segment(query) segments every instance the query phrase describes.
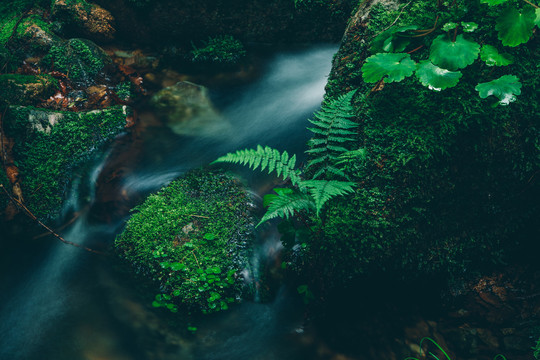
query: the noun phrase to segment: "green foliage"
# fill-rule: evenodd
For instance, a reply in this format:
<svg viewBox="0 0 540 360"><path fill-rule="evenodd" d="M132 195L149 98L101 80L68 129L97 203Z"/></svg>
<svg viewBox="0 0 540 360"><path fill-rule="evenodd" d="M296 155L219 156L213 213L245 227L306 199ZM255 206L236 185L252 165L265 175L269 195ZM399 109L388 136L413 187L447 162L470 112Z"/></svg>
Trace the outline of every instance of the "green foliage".
<svg viewBox="0 0 540 360"><path fill-rule="evenodd" d="M203 47L198 48L193 45L193 49L190 53L192 62L215 63L233 64L240 61L246 54L244 47L241 42L230 35L222 35L224 36L210 37Z"/></svg>
<svg viewBox="0 0 540 360"><path fill-rule="evenodd" d="M277 176L281 177L285 180L290 179L293 185L297 185L300 181L300 172L295 169L296 155L290 157L286 150L282 154L278 150L273 149L268 146L263 147L258 144L257 149L249 149L239 150L234 153L229 153L215 160L213 163L224 162L245 165L254 170L258 169L260 165L261 171L266 169L269 174L275 171Z"/></svg>
<svg viewBox="0 0 540 360"><path fill-rule="evenodd" d="M536 16L534 8L531 6L526 6L520 11L515 8L506 9L498 19L495 27L498 32L498 36L503 45L514 47L527 42L532 35L533 29L535 25Z"/></svg>
<svg viewBox="0 0 540 360"><path fill-rule="evenodd" d="M413 25L409 25L411 26L392 27L378 35L372 42L371 51L374 52L394 52L398 53L403 51L411 42L411 35L413 34L413 30L417 30L419 26Z"/></svg>
<svg viewBox="0 0 540 360"><path fill-rule="evenodd" d="M429 355L428 358L437 360L441 360L443 356L447 360L452 360L448 354L436 341L429 337L425 337L421 339L419 346L420 350L420 358L426 358L421 355L425 352L423 347L424 343L426 343L435 347L435 350L428 350L427 353ZM497 354L492 360L502 359L500 360L506 360L505 356L501 354ZM418 358L414 357L408 357L404 360L419 360Z"/></svg>
<svg viewBox="0 0 540 360"><path fill-rule="evenodd" d="M53 95L58 86L58 81L49 75L31 75L9 74L4 75L0 75L0 105L30 105L42 101L43 99Z"/></svg>
<svg viewBox="0 0 540 360"><path fill-rule="evenodd" d="M147 198L143 204L134 209L134 213L127 223L125 230L115 239L115 246L120 256L130 263L136 271L152 279L161 290L152 303L153 307L162 307L176 313L180 306L205 313L210 313L228 309L229 305L239 299L243 289L243 282L239 272L247 265L247 243L252 240L252 225L250 217L250 201L245 190L236 180L222 173L214 172L193 171Z"/></svg>
<svg viewBox="0 0 540 360"><path fill-rule="evenodd" d="M422 60L418 65L416 72L416 76L423 85L433 90L439 91L445 89L456 86L462 76L462 73L458 71L456 72L451 71L438 67L434 65L428 60Z"/></svg>
<svg viewBox="0 0 540 360"><path fill-rule="evenodd" d="M384 78L385 83L397 82L401 81L405 78L413 74L417 64L411 59L409 54L401 53L379 53L367 58L365 63L362 68L364 82L374 83L379 81Z"/></svg>
<svg viewBox="0 0 540 360"><path fill-rule="evenodd" d="M517 77L512 75L505 75L497 79L489 82L478 84L475 89L479 92L480 97L484 99L492 95L498 98L499 100L498 104L507 105L512 102L516 101L516 95L521 95L521 89L522 85Z"/></svg>
<svg viewBox="0 0 540 360"><path fill-rule="evenodd" d="M512 55L505 53L499 53L497 49L493 46L487 44L482 46L480 54L480 58L489 66L506 66L511 64L515 61Z"/></svg>
<svg viewBox="0 0 540 360"><path fill-rule="evenodd" d="M289 219L301 212L311 212L316 209L313 199L307 194L298 190L295 190L287 188L283 189L279 188L275 188L274 190L276 194L267 194L264 198L264 206L269 207L261 219L258 225L275 218Z"/></svg>
<svg viewBox="0 0 540 360"><path fill-rule="evenodd" d="M540 338L536 341L536 345L532 348L534 350L533 354L535 358L535 359L540 360Z"/></svg>
<svg viewBox="0 0 540 360"><path fill-rule="evenodd" d="M435 38L431 44L430 55L430 60L436 65L449 70L453 71L464 68L473 63L477 59L480 49L480 45L476 42L465 39L462 35L458 35L454 41L448 39L447 35L443 34Z"/></svg>
<svg viewBox="0 0 540 360"><path fill-rule="evenodd" d="M342 196L346 194L354 191L353 188L356 183L350 182L339 181L333 180L328 181L322 180L306 180L301 183L307 188L313 199L315 206L316 214L317 218L319 216L324 204L333 197Z"/></svg>
<svg viewBox="0 0 540 360"><path fill-rule="evenodd" d="M116 135L123 130L127 114L125 107L117 106L100 111L78 112L60 112L30 107L20 107L10 106L3 121L4 130L7 136L15 139L13 154L22 176L22 190L26 205L38 218L45 219L54 218L60 209L70 177L71 171L88 157L100 144Z"/></svg>
<svg viewBox="0 0 540 360"><path fill-rule="evenodd" d="M313 178L315 179L326 173L331 173L345 177L345 173L337 167L335 165L338 156L348 150L343 145L354 140L355 131L351 131L359 125L349 119L354 118L354 109L351 104L351 100L357 91L353 90L335 99L330 100L325 103L319 111L314 114L315 120L309 120L315 127L309 129L314 135L308 144L311 148L306 152L314 156L308 161L307 168L315 171Z"/></svg>
<svg viewBox="0 0 540 360"><path fill-rule="evenodd" d="M42 60L43 64L52 69L65 73L73 81L85 83L89 83L99 75L105 66L109 64L111 60L104 51L91 41L83 39L71 39L58 45L53 45L48 53Z"/></svg>

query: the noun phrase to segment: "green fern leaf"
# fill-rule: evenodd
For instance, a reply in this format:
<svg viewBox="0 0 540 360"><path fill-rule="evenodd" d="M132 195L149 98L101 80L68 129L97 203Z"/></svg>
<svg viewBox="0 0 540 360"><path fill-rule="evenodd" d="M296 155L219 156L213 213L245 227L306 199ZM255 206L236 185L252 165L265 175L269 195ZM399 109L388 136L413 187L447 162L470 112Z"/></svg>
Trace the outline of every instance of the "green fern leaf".
<svg viewBox="0 0 540 360"><path fill-rule="evenodd" d="M301 182L308 190L313 198L315 205L316 215L319 216L320 212L327 201L334 197L344 195L353 192L353 186L356 184L352 182L337 181L333 180L328 181L324 180L309 180Z"/></svg>
<svg viewBox="0 0 540 360"><path fill-rule="evenodd" d="M315 135L309 142L310 149L305 151L314 157L308 161L307 168L311 168L316 167L315 178L319 177L332 167L332 173L341 175L344 172L334 171L335 167L333 163L339 154L348 150L344 145L348 142L354 141L354 137L350 136L357 134L353 130L359 125L349 119L354 117L354 108L350 103L356 91L354 90L343 95L324 104L321 110L314 114L315 120L309 120L315 127L308 129Z"/></svg>
<svg viewBox="0 0 540 360"><path fill-rule="evenodd" d="M289 157L288 153L285 150L282 154L277 150L271 148L267 146L264 148L258 144L257 149L249 149L239 150L234 153L229 153L215 160L212 164L224 162L245 165L254 170L259 169L264 172L266 168L269 175L276 170L277 176L285 180L289 177L294 186L300 182L300 171L294 168L296 161L296 156Z"/></svg>
<svg viewBox="0 0 540 360"><path fill-rule="evenodd" d="M296 212L303 211L313 211L315 208L315 204L309 195L298 191L294 191L291 189L274 189L277 194L265 195L265 202L268 206L267 211L256 226L260 225L264 222L278 217L287 219L293 216ZM279 190L288 190L286 191L277 191Z"/></svg>

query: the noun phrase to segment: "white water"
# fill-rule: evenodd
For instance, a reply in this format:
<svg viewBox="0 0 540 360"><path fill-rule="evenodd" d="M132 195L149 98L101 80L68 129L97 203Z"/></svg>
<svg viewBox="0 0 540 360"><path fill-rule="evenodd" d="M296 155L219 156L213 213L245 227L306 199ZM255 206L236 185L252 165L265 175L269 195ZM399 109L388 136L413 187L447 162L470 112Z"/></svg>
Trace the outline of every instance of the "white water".
<svg viewBox="0 0 540 360"><path fill-rule="evenodd" d="M134 345L131 336L137 336L142 329L127 325L123 315L113 318L115 314L124 310L110 304L117 302L112 290L121 288L120 284L111 285L97 274L108 271L95 256L47 237L42 240L53 243L45 251L32 256L33 260L23 261L24 271L13 270L3 276L17 277L16 281L0 281L0 289L5 292L0 296L0 359L147 359L145 351L153 351L140 344ZM136 165L122 180L122 191L128 194L155 191L191 168L208 163L226 152L257 144L268 145L301 155L308 137L307 118L320 106L335 46L319 46L305 51L279 54L271 60L261 78L251 85L235 90L234 94L216 94L227 100L221 111L234 130L218 137L212 136L189 138L155 138L150 140ZM266 351L265 359L296 359L297 349L280 348L298 324L298 316L284 316L290 306L282 290L272 304L247 303L236 307L226 314L208 320L196 339L166 355L155 355L159 359L254 359L257 352ZM64 213L80 212L79 218L62 234L67 240L82 244L108 244L119 230L119 223L97 223L89 218L89 208L94 202L96 180L105 163L99 162L88 175L90 188L84 190L90 197L85 209L81 208L80 188L82 181L75 181ZM275 235L258 245L253 261L258 262L261 258L274 256L280 245ZM136 304L130 299L127 303L136 308L147 306ZM18 250L16 257L26 252ZM2 258L11 256L3 253Z"/></svg>

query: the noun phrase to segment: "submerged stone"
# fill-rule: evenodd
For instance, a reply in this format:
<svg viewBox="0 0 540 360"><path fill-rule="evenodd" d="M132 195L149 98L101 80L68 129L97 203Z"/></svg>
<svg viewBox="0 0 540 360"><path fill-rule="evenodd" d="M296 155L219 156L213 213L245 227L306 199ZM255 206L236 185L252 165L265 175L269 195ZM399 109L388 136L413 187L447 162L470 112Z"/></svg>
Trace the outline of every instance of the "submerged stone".
<svg viewBox="0 0 540 360"><path fill-rule="evenodd" d="M248 244L253 240L254 228L250 213L251 201L245 189L233 178L222 173L197 170L175 181L155 194L149 196L144 203L136 208L136 212L128 222L124 231L115 239L115 246L120 257L126 260L135 271L154 281L161 291L155 298L153 307L165 307L176 313L179 306L207 313L226 310L230 304L239 301L245 285L241 273L247 266Z"/></svg>
<svg viewBox="0 0 540 360"><path fill-rule="evenodd" d="M229 125L217 111L214 107L208 95L208 89L202 86L185 81L181 81L174 85L161 90L152 97L151 104L155 109L158 115L164 120L166 124L175 133L181 135L211 135L228 129Z"/></svg>

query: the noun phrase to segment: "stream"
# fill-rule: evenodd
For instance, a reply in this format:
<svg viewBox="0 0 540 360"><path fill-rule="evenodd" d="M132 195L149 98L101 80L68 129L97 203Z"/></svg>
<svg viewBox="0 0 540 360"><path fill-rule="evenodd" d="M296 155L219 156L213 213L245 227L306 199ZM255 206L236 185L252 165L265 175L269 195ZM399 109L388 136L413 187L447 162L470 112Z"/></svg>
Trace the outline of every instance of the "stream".
<svg viewBox="0 0 540 360"><path fill-rule="evenodd" d="M269 302L246 301L224 313L206 317L197 324L199 329L193 336L174 329L178 324L165 320L160 311L151 308L152 295L139 290L136 282L111 257L95 256L74 247L65 245L51 237L29 238L23 231L9 236L9 247L0 256L0 270L4 275L0 280L0 359L107 359L111 360L138 359L323 359L303 334L303 305L283 285ZM307 49L277 52L267 60L259 77L251 83L225 88L210 89L210 95L217 109L230 124L229 130L192 136L176 135L163 126L146 126L136 139L131 133L122 135L105 151L97 155L90 165L75 174L64 210L65 222L76 219L59 232L66 240L101 250L109 247L127 219L128 211L148 194L157 190L190 169L205 165L227 152L260 144L295 153L301 162L309 135L307 120L320 105L336 45L318 45ZM253 262L272 262L280 253L279 235L275 231L264 234L255 246ZM272 179L243 170L243 176L257 198L272 188ZM154 121L152 114L142 112L141 123ZM122 153L131 155L129 159L120 158ZM112 175L113 171L120 163L122 168Z"/></svg>

